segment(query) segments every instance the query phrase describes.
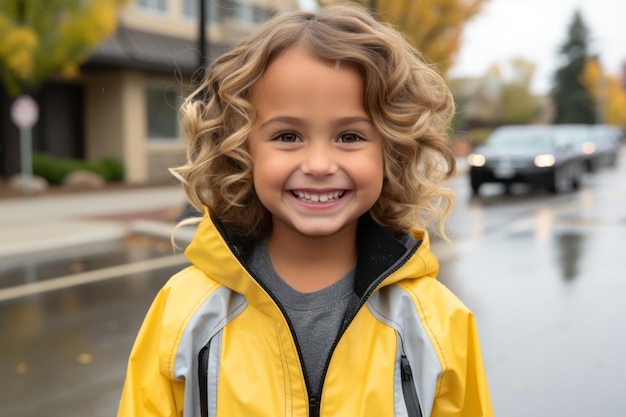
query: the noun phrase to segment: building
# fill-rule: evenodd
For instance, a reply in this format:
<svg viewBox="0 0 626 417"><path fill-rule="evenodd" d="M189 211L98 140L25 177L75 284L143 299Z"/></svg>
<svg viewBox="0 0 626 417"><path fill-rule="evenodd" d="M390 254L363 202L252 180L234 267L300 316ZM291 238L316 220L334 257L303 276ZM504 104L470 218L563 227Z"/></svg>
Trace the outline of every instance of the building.
<svg viewBox="0 0 626 417"><path fill-rule="evenodd" d="M204 61L199 52L199 0L135 0L119 12L118 31L97 47L82 67L80 76L74 79L48 79L34 95L39 105L40 117L32 132L34 152L48 153L54 156L76 158L95 161L112 156L120 159L125 167L125 182L142 183L172 181L167 168L182 163L184 159L184 144L180 136L177 122L179 106L183 97L191 91L192 76ZM206 39L205 52L211 60L229 48L257 25L281 10L297 8L296 0L206 0ZM0 176L6 178L19 172L19 132L9 118L10 98L3 91L0 95Z"/></svg>

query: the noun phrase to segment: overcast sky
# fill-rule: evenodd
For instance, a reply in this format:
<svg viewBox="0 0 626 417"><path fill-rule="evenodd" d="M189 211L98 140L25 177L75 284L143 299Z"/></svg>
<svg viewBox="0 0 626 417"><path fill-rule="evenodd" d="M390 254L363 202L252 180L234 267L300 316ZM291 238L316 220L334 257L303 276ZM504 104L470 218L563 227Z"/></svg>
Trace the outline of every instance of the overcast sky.
<svg viewBox="0 0 626 417"><path fill-rule="evenodd" d="M550 89L553 73L559 65L558 50L567 38L567 29L576 9L580 10L590 33L590 52L599 54L605 73L620 74L622 62L626 62L626 0L488 0L481 13L465 25L462 46L450 74L452 76L483 76L492 64L498 62L503 68L512 58L520 57L536 63L536 70L532 90L537 93L547 93Z"/></svg>

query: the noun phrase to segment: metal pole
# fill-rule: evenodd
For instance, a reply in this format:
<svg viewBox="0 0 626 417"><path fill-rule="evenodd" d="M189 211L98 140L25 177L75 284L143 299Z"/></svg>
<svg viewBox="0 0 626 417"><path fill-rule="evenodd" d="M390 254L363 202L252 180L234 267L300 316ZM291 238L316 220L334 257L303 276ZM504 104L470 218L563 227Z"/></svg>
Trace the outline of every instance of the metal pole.
<svg viewBox="0 0 626 417"><path fill-rule="evenodd" d="M192 81L194 88L200 86L203 80L206 69L210 61L209 57L210 53L207 40L207 29L206 25L207 15L207 0L198 0L199 9L197 46L199 54L199 58L197 63L197 67L193 74Z"/></svg>
<svg viewBox="0 0 626 417"><path fill-rule="evenodd" d="M200 54L199 68L203 68L208 61L208 57L206 29L206 20L207 16L206 9L207 0L199 0L199 27L198 46Z"/></svg>
<svg viewBox="0 0 626 417"><path fill-rule="evenodd" d="M32 170L32 133L31 128L19 128L20 136L21 158L22 187L24 193L30 194L32 191L32 179L33 175Z"/></svg>

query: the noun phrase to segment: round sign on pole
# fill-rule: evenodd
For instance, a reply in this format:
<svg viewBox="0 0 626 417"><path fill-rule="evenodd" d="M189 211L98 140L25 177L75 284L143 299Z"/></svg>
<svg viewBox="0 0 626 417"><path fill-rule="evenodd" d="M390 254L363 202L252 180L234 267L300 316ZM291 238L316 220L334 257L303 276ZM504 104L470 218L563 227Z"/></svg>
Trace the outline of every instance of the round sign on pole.
<svg viewBox="0 0 626 417"><path fill-rule="evenodd" d="M27 95L22 95L15 99L11 106L11 117L13 122L21 129L25 129L32 128L37 123L39 115L39 109L35 100L31 97Z"/></svg>
<svg viewBox="0 0 626 417"><path fill-rule="evenodd" d="M19 127L20 134L21 166L24 192L29 194L32 190L31 186L32 178L32 144L31 129L37 121L39 116L39 111L38 106L34 99L26 95L21 95L11 104L11 117L13 122Z"/></svg>

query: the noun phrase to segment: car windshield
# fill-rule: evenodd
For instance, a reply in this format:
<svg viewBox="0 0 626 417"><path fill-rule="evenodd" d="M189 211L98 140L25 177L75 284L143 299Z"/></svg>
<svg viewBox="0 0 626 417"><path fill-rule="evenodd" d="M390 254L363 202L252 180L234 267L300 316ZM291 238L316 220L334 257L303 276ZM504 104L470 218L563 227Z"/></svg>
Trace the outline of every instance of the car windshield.
<svg viewBox="0 0 626 417"><path fill-rule="evenodd" d="M537 149L552 149L552 144L550 136L546 133L538 131L510 130L500 130L493 133L486 142L486 145L491 148L514 148Z"/></svg>
<svg viewBox="0 0 626 417"><path fill-rule="evenodd" d="M580 144L591 140L590 134L589 130L582 128L572 128L570 129L557 129L555 133L556 137L556 141L560 143L566 143L569 141Z"/></svg>

